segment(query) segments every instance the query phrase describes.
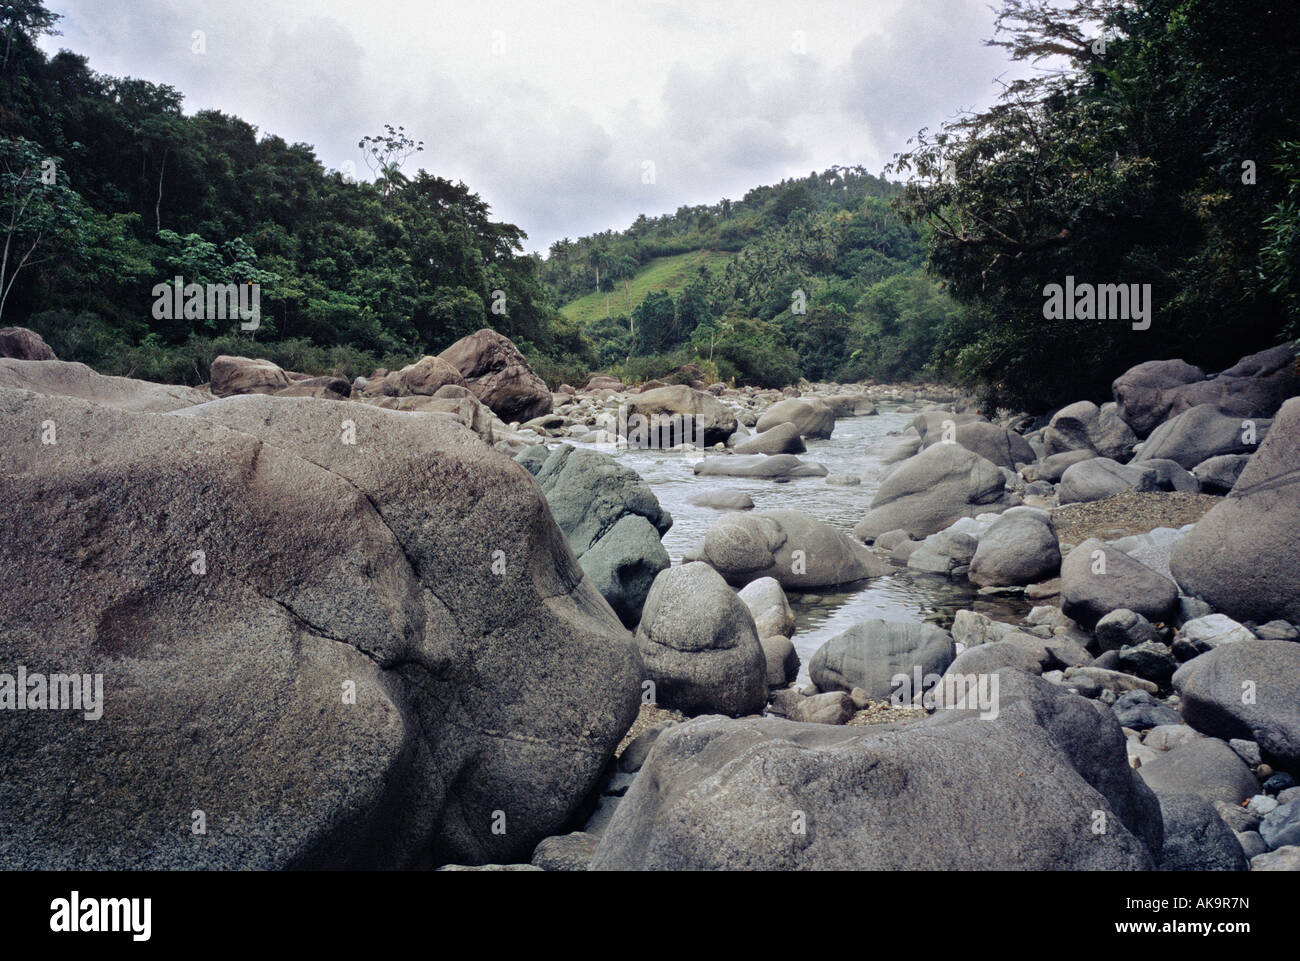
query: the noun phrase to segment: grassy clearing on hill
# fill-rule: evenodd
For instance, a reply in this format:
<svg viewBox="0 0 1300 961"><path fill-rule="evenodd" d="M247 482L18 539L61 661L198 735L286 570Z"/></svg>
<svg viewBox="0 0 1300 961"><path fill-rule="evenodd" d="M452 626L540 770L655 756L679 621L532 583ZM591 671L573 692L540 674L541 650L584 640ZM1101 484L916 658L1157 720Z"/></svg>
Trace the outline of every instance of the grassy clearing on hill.
<svg viewBox="0 0 1300 961"><path fill-rule="evenodd" d="M652 292L666 291L676 295L697 275L699 267L704 266L716 277L734 256L730 251L698 250L682 254L653 259L631 279L625 288L623 281L617 281L617 289L608 293L591 292L559 308L565 317L585 325L604 318L608 307L609 316L629 314Z"/></svg>

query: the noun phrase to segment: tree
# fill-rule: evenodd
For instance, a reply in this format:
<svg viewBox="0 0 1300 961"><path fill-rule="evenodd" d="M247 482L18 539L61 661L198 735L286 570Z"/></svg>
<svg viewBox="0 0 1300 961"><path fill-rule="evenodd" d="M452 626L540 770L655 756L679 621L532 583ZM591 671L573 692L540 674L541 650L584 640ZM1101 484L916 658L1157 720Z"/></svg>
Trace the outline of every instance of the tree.
<svg viewBox="0 0 1300 961"><path fill-rule="evenodd" d="M1262 176L1279 162L1300 110L1300 90L1286 61L1300 40L1300 21L1280 6L1233 0L1004 0L993 41L1019 60L1040 61L1052 68L1008 85L1000 101L986 111L964 115L933 133L923 130L890 169L911 177L901 205L905 215L928 231L928 266L967 307L947 328L938 349L943 368L984 391L989 403L1045 409L1082 397L1105 398L1114 377L1138 361L1175 355L1210 367L1275 341L1288 326L1282 294L1259 277L1269 218L1283 199L1283 178ZM1150 285L1154 310L1150 328L1135 330L1126 317L1065 321L1044 316L1044 288L1069 276L1091 283ZM1245 160L1262 172L1256 183L1242 174Z"/></svg>
<svg viewBox="0 0 1300 961"><path fill-rule="evenodd" d="M74 250L85 207L81 198L67 183L65 174L61 175L58 158L43 155L37 144L21 138L0 140L0 225L4 230L3 250L0 254L0 320L18 276L23 270L39 265L43 260L33 258L39 249L50 251L60 243Z"/></svg>
<svg viewBox="0 0 1300 961"><path fill-rule="evenodd" d="M365 135L358 143L358 148L364 150L364 160L381 187L382 194L386 200L393 191L407 182L400 168L414 153L423 151L425 142L414 140L407 136L403 125L394 128L391 124L384 124L384 133L375 136Z"/></svg>

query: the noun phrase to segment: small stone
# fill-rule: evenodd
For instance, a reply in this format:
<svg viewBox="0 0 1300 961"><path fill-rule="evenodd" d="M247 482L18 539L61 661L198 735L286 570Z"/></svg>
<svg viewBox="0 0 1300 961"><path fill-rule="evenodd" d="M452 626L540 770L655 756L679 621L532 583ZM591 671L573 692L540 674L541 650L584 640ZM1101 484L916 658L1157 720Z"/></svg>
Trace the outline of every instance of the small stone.
<svg viewBox="0 0 1300 961"><path fill-rule="evenodd" d="M1256 856L1251 861L1251 871L1300 871L1300 845L1290 845L1268 853Z"/></svg>
<svg viewBox="0 0 1300 961"><path fill-rule="evenodd" d="M1265 816L1259 828L1259 833L1271 851L1285 846L1300 845L1300 803L1293 802L1285 805L1279 805Z"/></svg>
<svg viewBox="0 0 1300 961"><path fill-rule="evenodd" d="M1275 798L1264 795L1256 795L1251 798L1247 804L1247 809L1261 817L1265 817L1280 805Z"/></svg>
<svg viewBox="0 0 1300 961"><path fill-rule="evenodd" d="M844 692L836 691L807 698L799 702L790 718L795 721L836 725L844 725L855 713L854 703L850 696Z"/></svg>
<svg viewBox="0 0 1300 961"><path fill-rule="evenodd" d="M1263 787L1264 793L1271 795L1277 795L1286 790L1296 787L1296 782L1293 776L1288 773L1282 772L1269 776L1264 782Z"/></svg>
<svg viewBox="0 0 1300 961"><path fill-rule="evenodd" d="M1246 832L1235 832L1238 841L1241 845L1246 857L1252 859L1268 851L1267 846L1257 831L1248 831Z"/></svg>
<svg viewBox="0 0 1300 961"><path fill-rule="evenodd" d="M1229 745L1247 765L1253 768L1258 767L1262 762L1259 746L1253 741L1241 739L1230 739Z"/></svg>

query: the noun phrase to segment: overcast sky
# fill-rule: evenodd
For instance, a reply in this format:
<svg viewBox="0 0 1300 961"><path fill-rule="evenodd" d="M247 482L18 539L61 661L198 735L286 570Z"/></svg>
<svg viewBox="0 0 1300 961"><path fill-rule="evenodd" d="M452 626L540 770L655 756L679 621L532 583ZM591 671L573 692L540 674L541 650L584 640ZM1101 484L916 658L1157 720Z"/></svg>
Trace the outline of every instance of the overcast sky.
<svg viewBox="0 0 1300 961"><path fill-rule="evenodd" d="M1014 76L1002 52L981 43L993 33L989 0L458 0L49 0L50 8L64 15L62 35L44 43L88 55L93 70L171 84L184 93L186 112L215 107L292 141L310 142L327 167L363 167L356 141L392 122L426 143L412 162L442 176L463 180L492 206L495 215L527 230L529 249L544 249L555 239L628 226L638 213L661 214L681 206L741 197L748 188L840 164L862 164L877 173L921 126L934 126L963 108L984 106L997 96L996 79ZM193 53L195 31L202 31L206 54Z"/></svg>

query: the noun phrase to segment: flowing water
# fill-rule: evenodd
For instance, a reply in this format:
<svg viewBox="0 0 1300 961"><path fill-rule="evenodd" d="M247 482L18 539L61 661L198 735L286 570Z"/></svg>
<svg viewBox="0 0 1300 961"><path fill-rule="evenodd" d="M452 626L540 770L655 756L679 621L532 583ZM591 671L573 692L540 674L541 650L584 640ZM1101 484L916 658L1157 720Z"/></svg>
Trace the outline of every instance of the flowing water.
<svg viewBox="0 0 1300 961"><path fill-rule="evenodd" d="M881 459L914 416L884 407L879 415L838 419L831 439L807 441L808 451L800 458L825 465L832 475L851 475L862 479L856 487L830 484L823 478L804 478L781 482L762 479L696 476L692 468L701 455L657 450L624 450L613 454L647 482L675 522L662 540L674 564L681 563L683 554L701 543L706 532L725 512L692 505L686 501L703 490L735 490L749 494L757 510L788 509L801 511L848 533L867 511L887 468ZM982 596L963 578L957 580L897 568L888 576L813 593L788 595L797 617L797 632L792 640L802 662L800 681L807 681L807 666L813 654L826 640L860 622L872 618L896 621L933 621L947 628L958 609L969 608L998 619L1015 620L1029 609L1023 598L1002 595Z"/></svg>

